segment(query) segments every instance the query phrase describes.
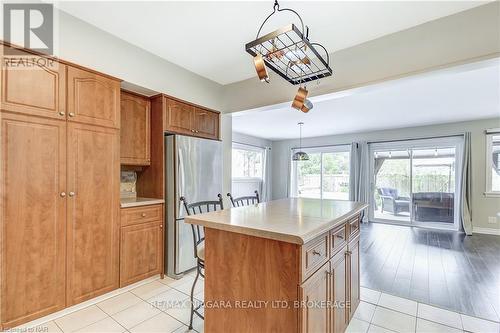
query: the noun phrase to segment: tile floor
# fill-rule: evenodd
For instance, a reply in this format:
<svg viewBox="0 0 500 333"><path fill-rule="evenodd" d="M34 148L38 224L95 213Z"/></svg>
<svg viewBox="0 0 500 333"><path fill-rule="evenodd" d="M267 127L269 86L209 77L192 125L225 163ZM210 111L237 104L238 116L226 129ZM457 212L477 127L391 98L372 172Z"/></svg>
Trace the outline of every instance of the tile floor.
<svg viewBox="0 0 500 333"><path fill-rule="evenodd" d="M133 333L164 332L188 332L188 327L190 310L189 303L189 293L194 277L190 274L179 280L174 280L167 278L163 280L156 280L98 303L33 328L30 324L15 328L12 332L57 332L116 333L129 332ZM489 321L465 315L365 288L361 288L361 302L347 330L350 333L397 332L429 333L446 332L500 333L500 326L498 322ZM203 321L195 316L194 332L203 332ZM203 286L201 282L196 290L196 298L200 303L203 299Z"/></svg>

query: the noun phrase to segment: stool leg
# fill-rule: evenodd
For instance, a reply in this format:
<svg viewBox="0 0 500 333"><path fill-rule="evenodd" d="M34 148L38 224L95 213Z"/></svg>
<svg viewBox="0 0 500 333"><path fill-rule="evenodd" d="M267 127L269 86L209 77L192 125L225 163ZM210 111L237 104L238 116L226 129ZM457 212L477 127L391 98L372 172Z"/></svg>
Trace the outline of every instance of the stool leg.
<svg viewBox="0 0 500 333"><path fill-rule="evenodd" d="M189 328L190 330L193 329L192 323L193 325L194 309L194 292L195 286L199 277L200 271L199 265L197 265L197 271L196 276L191 289L190 299L191 301L191 310Z"/></svg>

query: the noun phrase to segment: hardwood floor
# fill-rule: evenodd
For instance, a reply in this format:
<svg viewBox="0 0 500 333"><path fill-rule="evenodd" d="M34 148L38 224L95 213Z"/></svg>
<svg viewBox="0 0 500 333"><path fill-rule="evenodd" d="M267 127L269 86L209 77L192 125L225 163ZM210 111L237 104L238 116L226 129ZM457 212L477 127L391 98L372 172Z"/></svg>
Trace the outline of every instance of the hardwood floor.
<svg viewBox="0 0 500 333"><path fill-rule="evenodd" d="M496 321L500 321L500 236L475 234L469 237L457 232L426 229L373 223L361 225L361 286L424 303L438 306L462 313Z"/></svg>

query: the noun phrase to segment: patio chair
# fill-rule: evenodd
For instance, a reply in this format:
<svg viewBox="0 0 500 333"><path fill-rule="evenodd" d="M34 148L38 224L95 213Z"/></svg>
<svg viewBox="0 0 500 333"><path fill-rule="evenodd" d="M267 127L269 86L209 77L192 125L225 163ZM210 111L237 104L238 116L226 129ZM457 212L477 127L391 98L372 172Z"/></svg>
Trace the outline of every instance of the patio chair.
<svg viewBox="0 0 500 333"><path fill-rule="evenodd" d="M382 204L381 208L382 214L385 210L385 212L389 212L395 215L397 215L402 212L409 212L410 206L410 198L406 197L399 197L397 189L391 188L378 188L377 190L382 200Z"/></svg>

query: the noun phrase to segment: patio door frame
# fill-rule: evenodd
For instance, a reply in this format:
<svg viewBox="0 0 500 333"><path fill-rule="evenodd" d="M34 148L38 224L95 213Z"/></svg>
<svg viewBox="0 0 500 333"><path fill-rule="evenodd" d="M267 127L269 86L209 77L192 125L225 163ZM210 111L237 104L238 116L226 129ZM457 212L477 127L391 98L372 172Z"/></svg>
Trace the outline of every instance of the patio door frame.
<svg viewBox="0 0 500 333"><path fill-rule="evenodd" d="M460 230L459 216L460 206L460 189L462 165L463 147L463 136L448 136L446 137L440 137L421 139L415 139L375 142L369 143L369 180L370 198L369 221L372 222L429 228ZM454 221L453 225L442 222L421 222L415 221L412 213L413 201L413 150L424 149L430 149L451 148L455 148L455 176L454 209ZM409 222L402 222L394 220L375 218L374 216L375 198L374 194L375 188L375 182L374 167L375 162L374 153L381 150L391 151L402 150L410 150L409 160L410 166L410 182L409 186L410 190L410 218Z"/></svg>

